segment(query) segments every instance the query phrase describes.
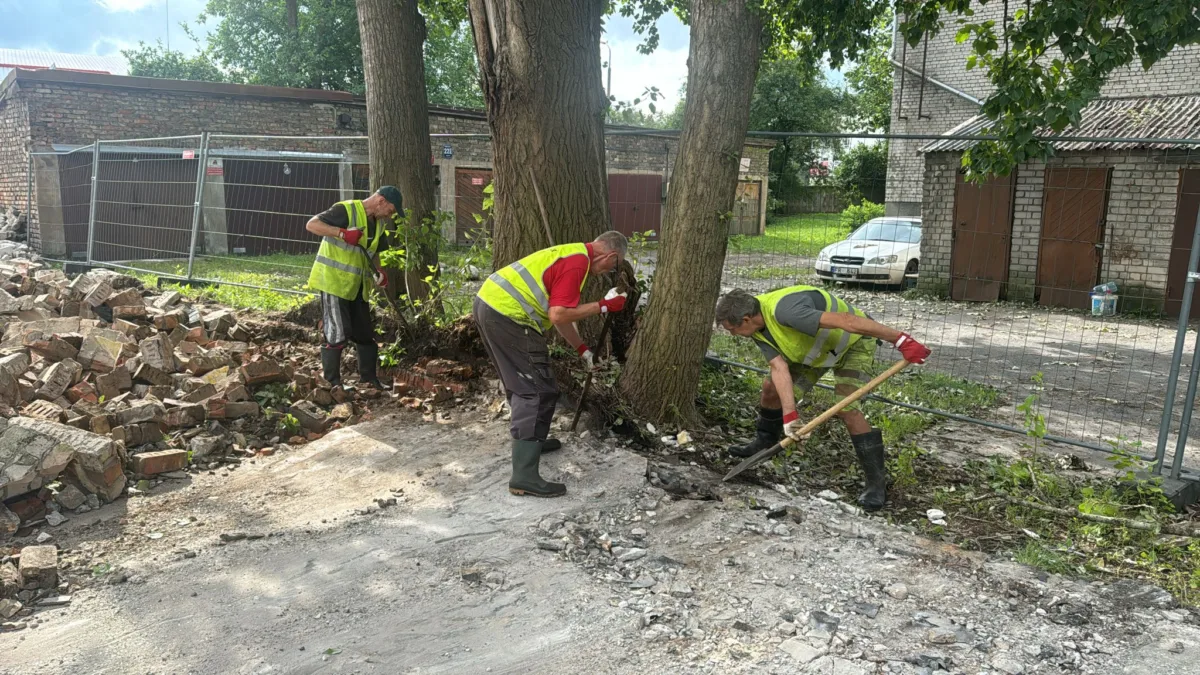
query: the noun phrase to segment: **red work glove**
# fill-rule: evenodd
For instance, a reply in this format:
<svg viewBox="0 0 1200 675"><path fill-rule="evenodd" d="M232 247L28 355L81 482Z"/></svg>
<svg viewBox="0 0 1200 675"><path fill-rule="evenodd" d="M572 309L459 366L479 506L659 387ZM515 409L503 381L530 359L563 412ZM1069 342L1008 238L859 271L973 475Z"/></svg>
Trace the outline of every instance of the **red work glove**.
<svg viewBox="0 0 1200 675"><path fill-rule="evenodd" d="M917 341L908 334L902 333L895 345L907 361L914 364L922 364L930 356L931 352L927 347Z"/></svg>
<svg viewBox="0 0 1200 675"><path fill-rule="evenodd" d="M577 347L577 351L584 362L587 370L591 370L594 366L594 354L587 345L582 343Z"/></svg>
<svg viewBox="0 0 1200 675"><path fill-rule="evenodd" d="M803 436L799 435L799 431L805 426L800 422L798 412L793 411L783 416L784 428L784 433L795 441L799 442L806 439L811 436L811 432L804 434Z"/></svg>
<svg viewBox="0 0 1200 675"><path fill-rule="evenodd" d="M340 229L339 234L340 238L347 243L354 246L357 246L362 236L362 231L355 229Z"/></svg>
<svg viewBox="0 0 1200 675"><path fill-rule="evenodd" d="M382 268L376 267L374 275L374 282L379 289L386 289L388 286L388 276Z"/></svg>
<svg viewBox="0 0 1200 675"><path fill-rule="evenodd" d="M618 312L622 310L626 303L627 293L618 293L616 288L611 288L603 299L598 302L600 309L600 313L603 314L610 312Z"/></svg>

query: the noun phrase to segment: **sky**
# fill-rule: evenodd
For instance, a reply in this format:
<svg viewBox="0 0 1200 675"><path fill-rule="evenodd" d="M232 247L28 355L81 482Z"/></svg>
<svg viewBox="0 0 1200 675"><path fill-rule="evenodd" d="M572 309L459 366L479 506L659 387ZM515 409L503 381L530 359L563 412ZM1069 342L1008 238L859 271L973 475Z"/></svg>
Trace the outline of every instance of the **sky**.
<svg viewBox="0 0 1200 675"><path fill-rule="evenodd" d="M196 48L179 24L186 21L202 34L206 31L194 21L206 4L205 0L0 0L0 47L116 56L120 50L135 47L140 40L151 44L160 39L175 49L190 53ZM663 96L656 107L667 112L674 108L687 75L688 29L674 15L667 15L659 21L660 45L654 53L645 56L635 50L642 38L632 30L632 21L618 15L606 19L606 41L611 49L612 75L612 93L618 100L629 101L641 97L648 87L657 87ZM842 85L841 74L829 73L832 84ZM601 45L602 59L608 60L608 49Z"/></svg>

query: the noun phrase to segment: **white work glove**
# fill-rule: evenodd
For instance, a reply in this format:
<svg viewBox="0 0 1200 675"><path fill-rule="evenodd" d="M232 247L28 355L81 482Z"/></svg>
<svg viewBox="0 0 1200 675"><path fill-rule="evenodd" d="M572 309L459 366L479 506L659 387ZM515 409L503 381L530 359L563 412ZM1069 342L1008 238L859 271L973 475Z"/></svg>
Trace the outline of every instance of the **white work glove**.
<svg viewBox="0 0 1200 675"><path fill-rule="evenodd" d="M794 411L784 415L784 434L798 442L806 439L811 435L811 431L801 436L799 434L800 430L804 427L804 423L800 420L797 412Z"/></svg>
<svg viewBox="0 0 1200 675"><path fill-rule="evenodd" d="M618 292L616 288L612 288L607 293L602 300L598 302L601 314L605 314L611 311L619 312L624 308L628 294L623 292Z"/></svg>
<svg viewBox="0 0 1200 675"><path fill-rule="evenodd" d="M576 349L585 365L585 368L589 371L594 368L594 354L587 345L582 344Z"/></svg>

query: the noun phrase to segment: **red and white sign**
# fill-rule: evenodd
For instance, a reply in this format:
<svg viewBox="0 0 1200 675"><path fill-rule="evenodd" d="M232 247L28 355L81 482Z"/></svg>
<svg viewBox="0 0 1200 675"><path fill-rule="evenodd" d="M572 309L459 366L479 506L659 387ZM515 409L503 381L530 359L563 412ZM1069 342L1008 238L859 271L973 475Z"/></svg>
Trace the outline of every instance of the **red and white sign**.
<svg viewBox="0 0 1200 675"><path fill-rule="evenodd" d="M206 168L206 175L211 176L223 176L223 166L210 166Z"/></svg>
<svg viewBox="0 0 1200 675"><path fill-rule="evenodd" d="M474 185L483 185L483 178L481 177L472 177L471 180L471 184Z"/></svg>
<svg viewBox="0 0 1200 675"><path fill-rule="evenodd" d="M194 159L194 151L190 150L184 150L182 153L182 159Z"/></svg>

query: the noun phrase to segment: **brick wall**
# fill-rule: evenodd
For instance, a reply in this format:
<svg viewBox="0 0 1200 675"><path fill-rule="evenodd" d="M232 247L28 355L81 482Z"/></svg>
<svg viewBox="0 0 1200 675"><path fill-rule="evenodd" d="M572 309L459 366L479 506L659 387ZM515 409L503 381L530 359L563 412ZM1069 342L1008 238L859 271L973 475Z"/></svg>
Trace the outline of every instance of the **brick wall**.
<svg viewBox="0 0 1200 675"><path fill-rule="evenodd" d="M24 100L11 97L6 98L0 95L0 210L15 206L23 213L26 209L26 189L28 158L28 122Z"/></svg>
<svg viewBox="0 0 1200 675"><path fill-rule="evenodd" d="M1027 162L1018 168L1014 199L1012 240L1006 298L1012 301L1034 301L1043 211L1044 182L1047 167L1111 167L1100 281L1116 281L1121 289L1123 311L1140 307L1160 309L1166 290L1172 238L1176 217L1180 169L1200 167L1200 158L1170 156L1162 151L1135 150L1086 153L1065 153L1046 162ZM924 179L923 231L920 288L943 296L948 291L955 182L959 153L932 153L927 157Z"/></svg>

